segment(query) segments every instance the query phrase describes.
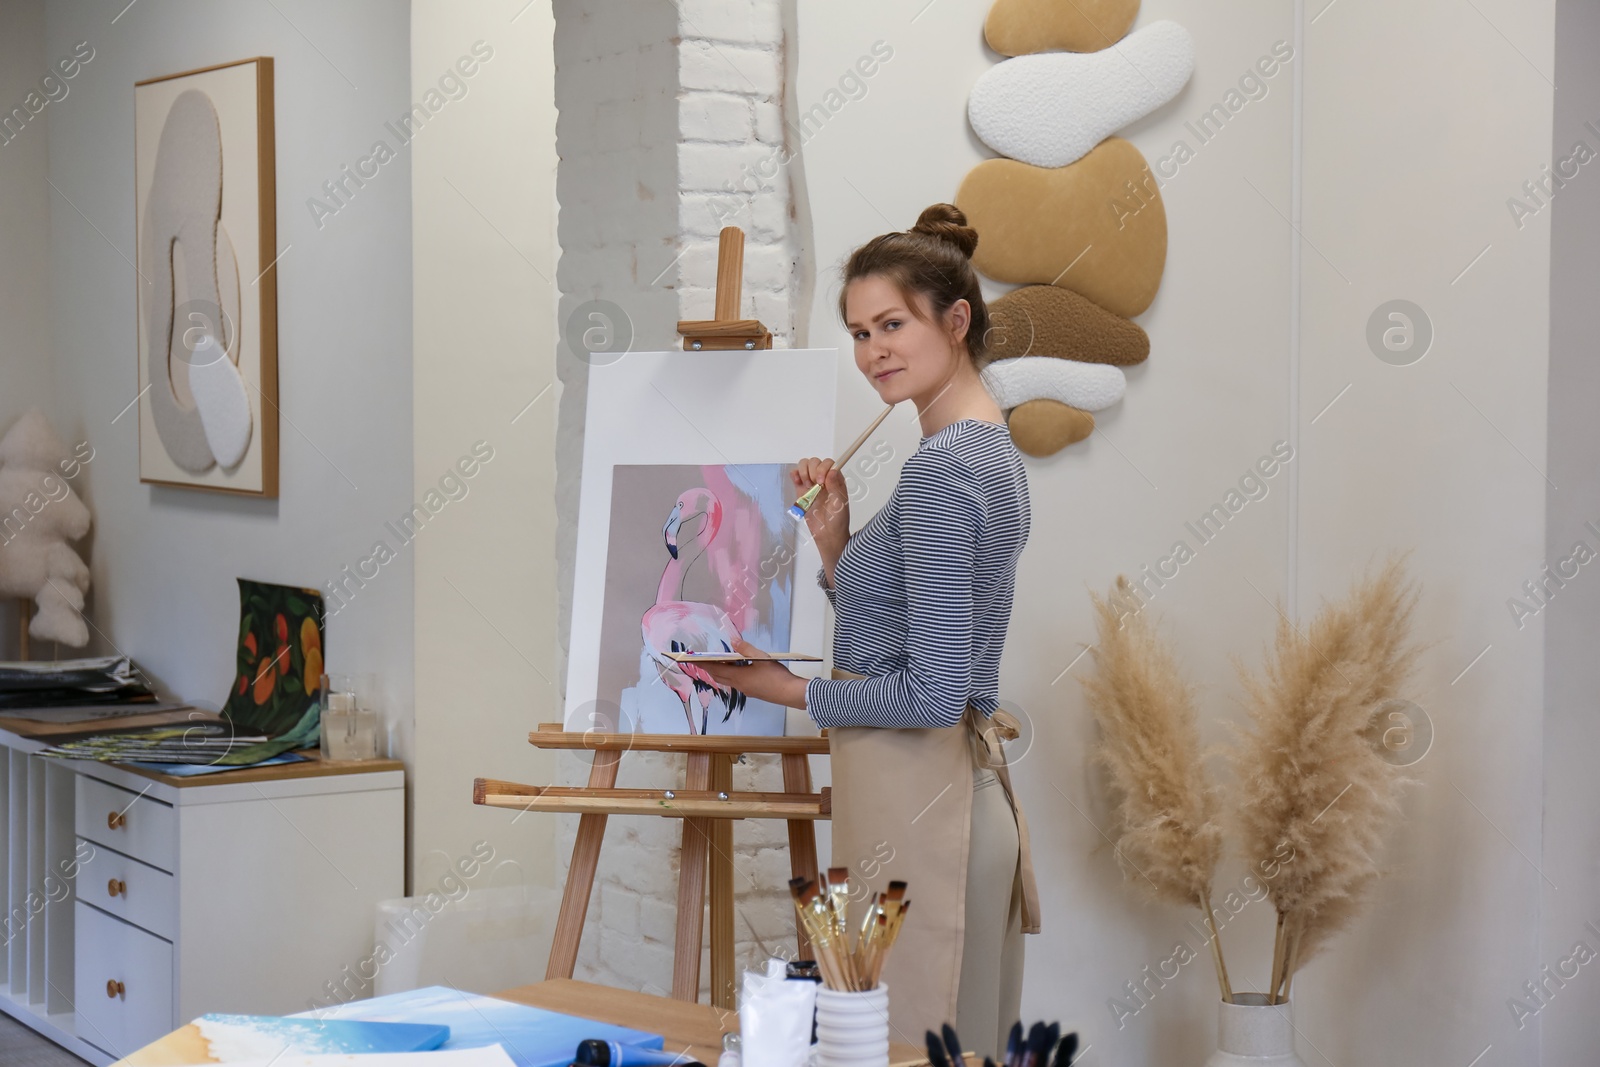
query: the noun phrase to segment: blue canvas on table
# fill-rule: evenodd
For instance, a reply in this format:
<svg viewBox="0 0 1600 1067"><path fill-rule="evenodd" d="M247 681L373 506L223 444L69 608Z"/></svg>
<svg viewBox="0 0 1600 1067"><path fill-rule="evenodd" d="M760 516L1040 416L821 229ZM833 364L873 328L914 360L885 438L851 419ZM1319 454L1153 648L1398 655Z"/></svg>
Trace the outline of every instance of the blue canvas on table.
<svg viewBox="0 0 1600 1067"><path fill-rule="evenodd" d="M500 1044L518 1067L569 1067L580 1042L593 1037L654 1049L663 1048L663 1036L449 988L436 986L364 1000L314 1013L321 1019L424 1023L449 1026L450 1036L440 1048L447 1051Z"/></svg>
<svg viewBox="0 0 1600 1067"><path fill-rule="evenodd" d="M207 1013L191 1023L207 1046L213 1062L222 1063L254 1059L270 1059L285 1055L308 1055L353 1053L419 1052L437 1049L451 1036L448 1026L435 1024L313 1019Z"/></svg>

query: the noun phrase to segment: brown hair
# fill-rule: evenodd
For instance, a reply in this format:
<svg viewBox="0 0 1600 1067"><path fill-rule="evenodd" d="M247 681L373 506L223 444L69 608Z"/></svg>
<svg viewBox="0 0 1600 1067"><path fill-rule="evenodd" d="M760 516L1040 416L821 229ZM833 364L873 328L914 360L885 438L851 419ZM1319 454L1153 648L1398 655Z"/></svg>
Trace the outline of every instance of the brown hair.
<svg viewBox="0 0 1600 1067"><path fill-rule="evenodd" d="M966 299L972 311L964 343L974 362L981 365L986 351L990 319L970 258L978 243L978 231L968 226L965 214L955 205L940 202L925 209L910 230L881 234L855 250L844 264L839 302L840 320L846 320L846 293L851 282L869 276L883 276L895 284L906 298L913 313L921 317L917 303L910 295L917 292L927 298L934 316L940 321L957 300Z"/></svg>

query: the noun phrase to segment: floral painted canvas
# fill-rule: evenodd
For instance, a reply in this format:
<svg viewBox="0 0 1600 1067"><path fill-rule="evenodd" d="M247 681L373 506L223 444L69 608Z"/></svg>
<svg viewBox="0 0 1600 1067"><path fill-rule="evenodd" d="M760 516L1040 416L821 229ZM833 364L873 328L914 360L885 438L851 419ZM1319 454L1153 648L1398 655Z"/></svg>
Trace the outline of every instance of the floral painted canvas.
<svg viewBox="0 0 1600 1067"><path fill-rule="evenodd" d="M323 598L317 590L239 579L240 617L236 676L222 714L236 724L272 737L283 733L298 725L316 701L324 664Z"/></svg>

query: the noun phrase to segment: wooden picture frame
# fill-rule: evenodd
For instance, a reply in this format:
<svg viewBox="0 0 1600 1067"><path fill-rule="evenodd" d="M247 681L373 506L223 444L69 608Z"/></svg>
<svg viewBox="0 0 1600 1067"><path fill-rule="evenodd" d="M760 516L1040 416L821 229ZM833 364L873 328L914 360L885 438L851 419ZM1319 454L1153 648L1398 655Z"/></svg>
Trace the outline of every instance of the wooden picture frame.
<svg viewBox="0 0 1600 1067"><path fill-rule="evenodd" d="M139 481L272 499L278 497L278 409L274 77L273 58L260 56L135 82L134 92Z"/></svg>

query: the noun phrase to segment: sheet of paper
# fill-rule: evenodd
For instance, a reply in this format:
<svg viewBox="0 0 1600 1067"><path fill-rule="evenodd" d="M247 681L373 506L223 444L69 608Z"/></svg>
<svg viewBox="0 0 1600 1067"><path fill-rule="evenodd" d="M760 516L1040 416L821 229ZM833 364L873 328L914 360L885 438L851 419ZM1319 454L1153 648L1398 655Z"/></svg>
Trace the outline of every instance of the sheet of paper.
<svg viewBox="0 0 1600 1067"><path fill-rule="evenodd" d="M501 1045L494 1044L478 1048L405 1053L367 1053L359 1054L287 1055L269 1059L227 1061L235 1067L516 1067Z"/></svg>

